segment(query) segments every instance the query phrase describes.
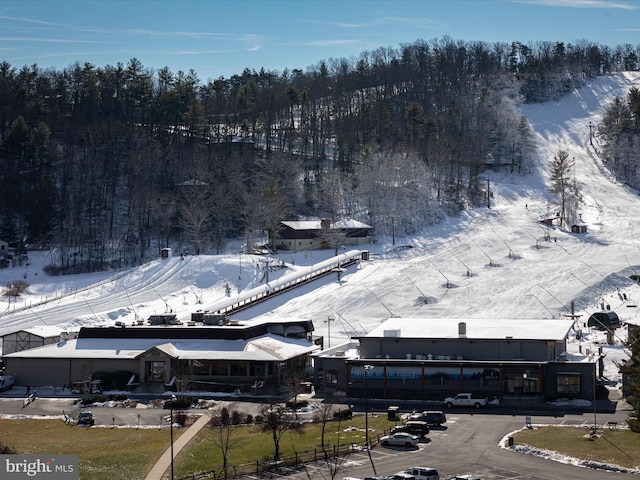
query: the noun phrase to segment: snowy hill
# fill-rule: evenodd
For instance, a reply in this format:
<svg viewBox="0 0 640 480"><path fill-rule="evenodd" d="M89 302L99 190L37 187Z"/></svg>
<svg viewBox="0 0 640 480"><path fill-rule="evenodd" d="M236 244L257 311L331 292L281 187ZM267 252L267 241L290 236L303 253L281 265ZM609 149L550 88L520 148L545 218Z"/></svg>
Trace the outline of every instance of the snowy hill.
<svg viewBox="0 0 640 480"><path fill-rule="evenodd" d="M243 319L264 315L271 317L301 317L313 320L318 335L331 334L330 345L346 341L350 336L370 331L390 316L424 318L425 325L439 318L511 318L526 319L559 318L575 309L585 322L588 314L607 305L624 320L639 318L635 304L640 297L640 286L629 278L640 270L639 193L617 183L608 175L589 140L590 127L599 124L603 107L616 96L624 99L630 86L640 86L639 73L627 73L593 80L582 89L558 102L525 106L522 110L534 129L538 144L537 170L528 177L487 174L492 191L491 208L478 208L428 229L419 236L401 239L402 243L414 247L387 254L394 246L389 242L367 246L372 258L348 269L339 282L333 275L238 314ZM30 266L0 269L0 285L23 279L30 284L29 291L15 302L4 297L0 301L0 335L29 326L58 325L71 331L88 324L112 325L117 321L128 323L156 314L171 311L187 321L191 313L260 285L264 280L264 257L249 255L198 256L158 260L129 271L65 277L47 277L40 268L50 261L50 252L30 255ZM575 234L541 225L539 218L556 205L546 184L548 163L559 150L566 150L575 160L575 178L582 190L585 202L581 215L588 228L587 234ZM273 280L329 258L331 251L278 254L287 268L269 274Z"/></svg>

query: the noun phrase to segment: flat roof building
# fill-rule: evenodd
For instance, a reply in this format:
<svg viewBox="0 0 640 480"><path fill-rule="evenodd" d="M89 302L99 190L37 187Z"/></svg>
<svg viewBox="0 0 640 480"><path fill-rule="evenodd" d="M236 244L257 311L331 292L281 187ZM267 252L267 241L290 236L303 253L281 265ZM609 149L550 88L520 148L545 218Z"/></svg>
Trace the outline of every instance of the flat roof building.
<svg viewBox="0 0 640 480"><path fill-rule="evenodd" d="M539 402L551 398L592 398L596 365L598 358L597 352L589 352L584 355L569 355L566 350L568 337L573 327L573 320L462 319L418 318L390 318L368 334L354 338L352 342L315 354L314 374L317 385L344 392L347 396L362 397L364 393L366 374L368 395L375 398L440 400L449 395L462 391L500 398L503 403ZM365 371L364 365L374 367Z"/></svg>

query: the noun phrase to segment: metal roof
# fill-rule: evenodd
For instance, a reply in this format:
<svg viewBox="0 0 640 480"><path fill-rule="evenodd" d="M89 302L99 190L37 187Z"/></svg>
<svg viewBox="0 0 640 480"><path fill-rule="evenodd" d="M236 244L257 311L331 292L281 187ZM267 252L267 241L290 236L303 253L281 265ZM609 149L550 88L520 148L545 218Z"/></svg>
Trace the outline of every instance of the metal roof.
<svg viewBox="0 0 640 480"><path fill-rule="evenodd" d="M380 338L389 337L423 339L451 339L464 338L480 340L510 339L523 340L564 340L574 324L573 320L561 319L453 319L431 318L390 318L362 338ZM464 324L464 336L460 332L461 324Z"/></svg>

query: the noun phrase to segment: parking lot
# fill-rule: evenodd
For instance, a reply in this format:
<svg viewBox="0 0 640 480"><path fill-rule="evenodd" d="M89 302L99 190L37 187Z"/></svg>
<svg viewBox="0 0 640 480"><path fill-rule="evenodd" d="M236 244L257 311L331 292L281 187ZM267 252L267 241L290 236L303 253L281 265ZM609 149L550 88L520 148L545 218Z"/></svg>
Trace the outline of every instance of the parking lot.
<svg viewBox="0 0 640 480"><path fill-rule="evenodd" d="M500 440L507 434L523 427L526 420L522 415L493 415L485 413L468 413L454 414L447 412L447 423L442 427L433 427L426 439L421 439L417 447L383 447L377 444L371 451L371 460L366 450L354 452L343 463L333 464L320 462L294 470L285 470L273 474L271 478L284 478L296 480L323 479L342 480L348 477L359 479L375 475L390 475L414 466L425 466L437 469L441 479L445 480L455 475L472 474L486 480L592 480L637 478L636 475L602 471L565 464L534 456L516 452L499 446ZM560 423L576 425L588 424L590 419L580 415L559 414L555 416L534 418L534 423ZM258 477L248 477L254 480Z"/></svg>
<svg viewBox="0 0 640 480"><path fill-rule="evenodd" d="M467 471L454 471L438 468L440 479L445 480L454 475L473 474L484 480L502 480L507 479L530 480L558 480L558 477L545 477L498 468L480 467ZM371 463L366 451L353 453L339 468L334 478L338 480L346 479L360 479L373 474ZM269 477L274 479L281 478L291 480L325 479L330 478L334 465L328 465L324 463L318 463L296 470L286 469ZM399 451L395 450L381 449L377 447L371 451L373 462L379 475L393 474L397 471L383 470L391 458L397 459ZM263 480L265 477L248 476L244 478L255 480ZM405 451L409 455L413 454L419 457L419 449L414 452ZM415 461L410 465L424 465ZM358 472L362 472L360 477L353 476Z"/></svg>
<svg viewBox="0 0 640 480"><path fill-rule="evenodd" d="M296 480L341 480L346 477L361 479L373 475L390 475L414 466L425 466L437 469L441 479L445 480L454 475L473 474L484 480L505 479L534 480L596 480L637 478L637 475L602 471L565 464L535 456L516 452L499 446L507 435L524 427L527 420L539 425L551 424L580 425L586 427L592 424L594 414L587 412L540 411L526 412L500 408L464 411L456 409L447 410L447 422L441 427L432 427L426 438L421 439L416 448L374 446L371 451L371 461L367 451L357 451L337 464L318 463L303 466L296 470L282 470L271 475L272 479L284 478ZM162 425L167 412L163 409L111 408L92 408L97 425ZM78 409L72 406L73 399L38 399L25 407L21 398L1 398L0 410L3 414L36 415L41 416L56 415ZM598 413L598 421L602 426L611 420L623 425L628 412L618 411L614 413ZM229 405L232 409L251 411L257 404L234 403ZM383 432L371 432L371 438L377 438ZM378 414L387 414L382 410L378 410Z"/></svg>

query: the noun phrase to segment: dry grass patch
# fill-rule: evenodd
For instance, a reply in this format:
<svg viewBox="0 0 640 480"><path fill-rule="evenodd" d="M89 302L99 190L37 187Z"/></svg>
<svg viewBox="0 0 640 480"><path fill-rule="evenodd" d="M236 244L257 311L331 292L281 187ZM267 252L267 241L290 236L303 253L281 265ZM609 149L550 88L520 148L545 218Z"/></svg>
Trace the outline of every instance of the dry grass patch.
<svg viewBox="0 0 640 480"><path fill-rule="evenodd" d="M640 435L629 430L603 428L598 430L599 437L593 439L589 438L590 428L578 427L559 427L549 426L523 430L513 435L515 445L527 445L541 449L554 451L567 456L600 463L617 465L636 470L640 465Z"/></svg>
<svg viewBox="0 0 640 480"><path fill-rule="evenodd" d="M18 420L0 420L0 444L8 446L20 454L79 454L79 480L142 480L170 445L169 428L134 428L84 427L70 426L59 420L22 419ZM214 470L220 471L222 460L219 447L214 443L214 433L210 427L204 427L177 456L175 463L175 478L183 478L193 473ZM269 461L273 455L273 442L268 434L260 432L257 425L243 425L235 427L234 440L229 452L229 463L234 465L253 464L257 461ZM338 444L364 443L364 416L360 415L348 421L332 421L327 424L325 439L327 447ZM318 423L305 425L304 435L287 433L281 442L281 455L286 456L298 453L302 454L316 450L320 453L321 427ZM396 423L387 420L386 416L369 415L370 437L373 441ZM184 432L186 428L174 428L174 442Z"/></svg>
<svg viewBox="0 0 640 480"><path fill-rule="evenodd" d="M8 446L20 454L79 454L79 480L142 480L160 457L169 446L169 428L142 429L126 428L80 427L68 425L59 420L0 420L0 444ZM174 429L174 440L178 438L185 429Z"/></svg>

